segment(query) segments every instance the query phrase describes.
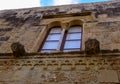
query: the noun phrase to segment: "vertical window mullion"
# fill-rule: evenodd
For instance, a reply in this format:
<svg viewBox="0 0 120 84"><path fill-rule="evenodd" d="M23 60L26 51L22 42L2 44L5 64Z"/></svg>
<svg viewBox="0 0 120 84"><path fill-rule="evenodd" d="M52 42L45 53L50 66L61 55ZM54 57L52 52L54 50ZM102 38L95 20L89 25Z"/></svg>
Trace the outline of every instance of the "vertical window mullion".
<svg viewBox="0 0 120 84"><path fill-rule="evenodd" d="M62 45L65 32L65 29L63 29L62 32L59 42L57 50L60 50L61 52L61 45Z"/></svg>
<svg viewBox="0 0 120 84"><path fill-rule="evenodd" d="M67 32L64 28L62 40L61 41L60 50L63 51L64 49L64 47L67 35Z"/></svg>

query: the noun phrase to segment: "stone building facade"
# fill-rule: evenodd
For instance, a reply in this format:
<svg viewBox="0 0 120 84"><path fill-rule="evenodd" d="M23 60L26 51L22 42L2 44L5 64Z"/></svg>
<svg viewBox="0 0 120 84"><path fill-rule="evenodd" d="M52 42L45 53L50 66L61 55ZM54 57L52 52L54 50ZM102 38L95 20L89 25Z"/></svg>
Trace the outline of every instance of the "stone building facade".
<svg viewBox="0 0 120 84"><path fill-rule="evenodd" d="M117 1L102 2L98 3L82 4L72 5L58 6L50 7L32 8L26 9L6 10L0 11L0 84L120 84L120 39L119 41L120 35L120 1L116 0ZM64 32L70 29L71 26L80 26L82 30L81 35L80 41L81 43L80 50L74 51L76 50L67 51L61 50L59 44L57 49L50 52L42 52L40 47L44 45L45 41L50 29L59 25Z"/></svg>

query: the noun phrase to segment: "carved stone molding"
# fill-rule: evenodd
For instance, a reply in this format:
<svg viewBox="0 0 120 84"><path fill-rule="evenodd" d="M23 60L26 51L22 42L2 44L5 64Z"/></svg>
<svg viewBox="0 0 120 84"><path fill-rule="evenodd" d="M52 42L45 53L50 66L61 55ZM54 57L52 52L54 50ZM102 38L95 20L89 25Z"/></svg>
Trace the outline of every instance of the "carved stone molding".
<svg viewBox="0 0 120 84"><path fill-rule="evenodd" d="M26 67L30 66L31 68L40 67L42 68L40 69L51 70L91 70L89 69L95 70L99 70L108 69L119 70L120 68L120 64L119 66L120 60L120 59L116 58L111 58L107 57L109 58L99 57L100 58L96 57L82 57L80 58L73 58L75 59L70 58L66 58L62 59L62 58L57 59L53 58L45 59L8 59L10 60L6 59L1 59L0 62L0 66L7 66L5 67L13 66L17 66L22 67L26 66Z"/></svg>

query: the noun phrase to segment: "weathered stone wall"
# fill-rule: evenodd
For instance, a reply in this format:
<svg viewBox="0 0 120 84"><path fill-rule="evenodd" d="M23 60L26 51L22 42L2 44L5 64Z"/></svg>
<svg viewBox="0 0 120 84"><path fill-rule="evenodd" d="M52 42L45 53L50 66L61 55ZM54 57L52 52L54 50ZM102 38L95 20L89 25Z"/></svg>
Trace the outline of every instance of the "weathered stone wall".
<svg viewBox="0 0 120 84"><path fill-rule="evenodd" d="M120 82L120 41L119 39L120 35L120 16L120 0L115 0L117 1L113 1L101 3L81 4L76 5L60 6L52 7L34 8L26 9L10 10L6 10L0 11L0 84L119 84ZM82 21L83 30L82 41L82 51L78 52L70 52L64 53L57 51L53 53L41 53L37 52L38 49L40 45L39 42L41 42L45 35L44 29L45 31L47 27L48 29L48 24L53 21L69 22L71 20L75 20L73 19L77 19ZM89 38L93 39L97 39L100 43L100 53L92 55L86 55L84 51L85 49L85 41L89 39ZM13 42L18 42L22 43L25 47L26 52L28 52L24 55L26 56L18 57L13 56L10 46Z"/></svg>
<svg viewBox="0 0 120 84"><path fill-rule="evenodd" d="M85 41L86 40L90 37L92 38L96 38L100 41L102 45L101 46L102 49L119 49L119 40L116 41L117 38L119 38L119 31L116 30L119 30L119 26L120 16L119 18L120 12L120 7L119 9L120 2L118 1L109 1L111 2L97 3L86 4L74 5L62 6L37 8L24 9L12 10L6 10L0 11L0 48L0 52L11 52L10 48L8 46L12 45L10 44L17 41L18 41L22 43L25 47L28 52L29 52L33 51L31 50L34 44L35 46L35 40L39 35L42 30L43 26L44 25L40 25L42 19L43 20L44 20L44 16L55 15L63 14L82 13L87 12L91 12L94 20L90 21L92 22L84 22L83 25L85 25L83 29L84 30L83 33L83 46ZM84 50L84 45L82 49ZM88 18L88 21L89 21L90 18ZM102 31L105 31L103 33L102 32ZM108 37L107 39L105 38ZM105 32L105 34L103 34L104 33ZM98 35L99 33L99 37ZM107 34L106 32L107 31ZM106 45L107 44L109 45ZM114 47L111 47L112 46Z"/></svg>
<svg viewBox="0 0 120 84"><path fill-rule="evenodd" d="M109 50L110 49L111 50L116 49L120 49L120 39L119 41L120 35L120 27L119 29L120 23L119 25L120 21L111 21L109 22L101 22L87 23L84 28L84 34L85 32L84 38L86 39L90 38L94 38L100 41L100 43L101 49L105 49Z"/></svg>
<svg viewBox="0 0 120 84"><path fill-rule="evenodd" d="M85 55L84 54L76 53L70 53L72 54L64 53L53 53L49 54L45 54L28 56L24 56L21 58L16 58L9 56L6 57L5 55L4 59L0 59L0 83L2 84L6 83L4 84L81 84L79 83L86 84L119 84L120 82L120 77L119 79L120 73L119 75L120 69L120 62L119 54L115 53L109 54L111 53L105 54L100 54L95 56L85 57Z"/></svg>

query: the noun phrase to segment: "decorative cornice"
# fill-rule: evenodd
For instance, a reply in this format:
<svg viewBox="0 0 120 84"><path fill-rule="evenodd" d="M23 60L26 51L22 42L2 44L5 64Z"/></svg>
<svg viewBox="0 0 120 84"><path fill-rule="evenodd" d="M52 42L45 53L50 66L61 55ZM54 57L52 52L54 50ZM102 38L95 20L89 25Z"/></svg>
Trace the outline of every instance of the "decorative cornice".
<svg viewBox="0 0 120 84"><path fill-rule="evenodd" d="M55 52L47 53L33 52L24 54L24 56L16 57L13 56L13 53L0 53L0 59L9 59L13 58L16 59L14 58L21 59L31 59L32 58L37 59L41 58L39 59L44 58L72 58L87 57L102 57L100 56L105 57L114 57L112 56L116 57L120 57L120 51L116 50L110 51L112 50L101 50L99 54L93 54L89 55L85 54L85 51L78 51L64 52L58 52L60 51Z"/></svg>

